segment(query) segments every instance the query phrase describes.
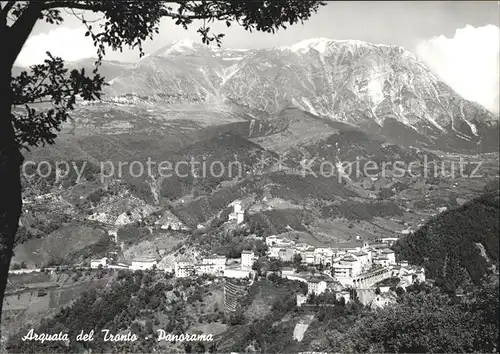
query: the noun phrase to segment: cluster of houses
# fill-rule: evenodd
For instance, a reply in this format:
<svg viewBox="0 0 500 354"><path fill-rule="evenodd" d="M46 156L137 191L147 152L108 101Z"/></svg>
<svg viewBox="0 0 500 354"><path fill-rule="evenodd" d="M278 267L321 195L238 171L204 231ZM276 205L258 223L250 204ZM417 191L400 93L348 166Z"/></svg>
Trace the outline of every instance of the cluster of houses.
<svg viewBox="0 0 500 354"><path fill-rule="evenodd" d="M308 274L304 276L296 274L292 271L285 277L307 282L308 291L306 295L297 294L297 306L304 304L311 295L320 295L328 290L332 292L338 300L342 298L347 302L351 301L351 294L347 289L351 288L362 289L369 288L379 281L393 277L400 278L400 286L407 287L416 281L425 282L424 268L412 266L405 262L397 263L394 251L389 248L400 238L390 237L382 238L374 242L362 241L358 238L355 242L341 243L328 247L316 247L303 243L297 243L287 238L274 236L267 236L265 241L268 248L267 257L271 259L278 259L285 262L296 262L299 257L302 264L308 266L318 266L322 271L329 270L323 274L315 275ZM179 278L207 275L244 279L254 277L252 267L257 257L253 251L242 251L240 260L234 259L229 260L223 255L213 255L194 259L182 259L175 262L174 267L175 276ZM124 268L132 270L140 270L155 269L158 265L156 259L134 259L131 265L120 264L116 265L110 264L108 258L91 260L91 268ZM234 207L228 218L230 222L240 224L244 222L244 211L240 201L235 201L229 205ZM182 225L170 219L159 222L172 229L182 229Z"/></svg>
<svg viewBox="0 0 500 354"><path fill-rule="evenodd" d="M392 273L392 277L398 277L401 281L400 286L407 288L406 287L413 284L416 280L422 283L426 280L425 276L425 272L424 268L419 266L411 265L406 261L402 261L397 264L392 266L391 269Z"/></svg>
<svg viewBox="0 0 500 354"><path fill-rule="evenodd" d="M176 277L183 278L198 275L208 274L217 275L223 274L226 267L226 256L213 255L213 256L203 258L198 262L193 262L186 259L175 262L174 270Z"/></svg>
<svg viewBox="0 0 500 354"><path fill-rule="evenodd" d="M346 303L351 302L351 292L347 290L338 282L332 279L323 278L325 277L314 276L307 281L307 294L296 294L296 300L297 306L300 307L307 302L307 300L311 295L318 296L326 292L327 290L332 292L335 296L336 300L339 301L342 297Z"/></svg>
<svg viewBox="0 0 500 354"><path fill-rule="evenodd" d="M383 268L372 270L352 278L346 283L344 279L336 277L330 278L323 276L312 276L307 279L307 294L296 294L296 300L297 306L300 307L305 304L310 296L318 296L328 291L332 293L338 302L342 297L346 303L352 301L352 298L350 289L355 289L358 293L358 300L367 305L378 307L383 307L389 303L394 302L390 296L376 296L376 290L374 285L383 280L391 278L399 278L399 282L398 286L405 288L415 283L416 279L420 282L425 282L425 274L423 268L410 265L405 261L403 261ZM390 286L383 286L378 288L381 293L389 294ZM297 277L291 276L292 279Z"/></svg>
<svg viewBox="0 0 500 354"><path fill-rule="evenodd" d="M395 238L383 238L374 243L365 242L358 240L354 242L346 243L340 243L331 247L322 247L318 248L305 244L297 244L293 241L288 239L275 236L270 236L266 238L266 243L268 247L268 257L282 260L289 263L295 259L296 255L300 255L301 262L306 265L312 265L317 266L321 265L325 268L330 269L333 277L344 286L356 286L355 281L362 275L381 269L392 270L388 274L394 271L396 276L403 278L408 282L410 278L425 282L425 274L423 268L413 267L404 262L397 264L394 251L388 247L398 240Z"/></svg>
<svg viewBox="0 0 500 354"><path fill-rule="evenodd" d="M268 259L279 259L286 262L293 262L299 254L303 265L322 266L335 281L337 288L340 284L341 288L369 286L373 281L378 280L382 277L399 277L402 284L409 285L416 280L421 282L425 281L424 268L409 265L407 261L397 263L394 251L389 248L398 238L383 238L374 243L364 242L360 240L349 243L342 243L329 247L314 247L310 245L298 243L283 237L269 236L265 240L268 247ZM229 260L223 255L213 255L195 260L182 259L175 262L174 267L175 277L182 278L204 275L222 276L229 278L251 278L253 274L252 266L257 258L253 251L243 251L240 260ZM134 259L131 265L111 265L108 258L91 260L91 268L127 268L131 270L144 270L156 268L158 264L156 259ZM313 279L307 283L311 293L319 295L329 286L328 281Z"/></svg>
<svg viewBox="0 0 500 354"><path fill-rule="evenodd" d="M176 277L182 278L207 274L217 276L222 276L230 278L249 278L253 274L252 267L256 259L256 257L253 251L243 251L239 262L235 262L229 265L225 256L215 255L202 258L196 262L193 262L189 260L182 260L175 262L174 270Z"/></svg>
<svg viewBox="0 0 500 354"><path fill-rule="evenodd" d="M229 264L225 256L219 255L214 255L202 258L195 261L184 259L175 262L174 268L175 276L179 278L184 278L194 276L206 275L223 276L229 278L249 278L253 275L252 267L256 257L252 251L242 251L240 262ZM228 205L234 209L228 216L228 221L236 223L238 225L244 223L244 210L241 201L237 200Z"/></svg>
<svg viewBox="0 0 500 354"><path fill-rule="evenodd" d="M104 257L99 259L91 259L90 264L90 268L93 269L107 268L112 269L128 269L134 271L138 270L142 270L155 269L158 265L158 261L154 258L140 258L132 260L131 265L121 264L122 263L116 264L112 264L110 259L108 257Z"/></svg>

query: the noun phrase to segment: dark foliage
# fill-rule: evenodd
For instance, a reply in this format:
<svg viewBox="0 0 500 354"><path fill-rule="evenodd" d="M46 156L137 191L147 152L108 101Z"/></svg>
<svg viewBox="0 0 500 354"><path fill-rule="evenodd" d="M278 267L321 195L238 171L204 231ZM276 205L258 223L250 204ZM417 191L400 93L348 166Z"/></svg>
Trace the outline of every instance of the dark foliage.
<svg viewBox="0 0 500 354"><path fill-rule="evenodd" d="M477 284L485 276L491 273L491 265L498 266L499 248L499 191L488 193L467 203L460 207L443 213L433 219L416 232L400 240L395 246L395 250L399 257L407 260L413 264L423 265L427 272L427 276L436 280L436 283L452 291L470 281Z"/></svg>
<svg viewBox="0 0 500 354"><path fill-rule="evenodd" d="M21 337L27 333L28 329L24 328L17 334L10 338L6 348L11 352L21 352L25 353L46 352L56 353L69 352L79 352L90 349L94 352L153 352L158 342L154 340L143 340L145 335L155 336L158 322L158 316L164 314L168 319L165 330L175 334L180 334L185 332L188 326L185 308L186 304L178 291L174 301L168 302L166 293L172 291L173 287L170 282L166 285L155 277L155 273L120 271L115 280L110 283L106 288L86 292L71 305L62 309L52 318L44 320L39 326L35 327L36 333L57 333L61 331L68 334L72 340L68 347L62 342L50 342L22 341ZM140 337L134 342L107 342L103 340L104 336L101 329L107 329L114 334L123 331L130 331ZM179 284L175 287L186 293L188 298L200 293L201 288L195 284ZM86 333L95 330L94 342L80 342L73 340L82 330Z"/></svg>
<svg viewBox="0 0 500 354"><path fill-rule="evenodd" d="M364 352L368 351L383 352L423 353L428 352L496 352L498 348L498 317L499 313L498 292L498 284L483 284L464 299L460 300L437 291L425 292L409 292L402 295L399 303L395 305L376 312L369 313L366 317L356 322L346 335L330 342L329 350L345 352Z"/></svg>

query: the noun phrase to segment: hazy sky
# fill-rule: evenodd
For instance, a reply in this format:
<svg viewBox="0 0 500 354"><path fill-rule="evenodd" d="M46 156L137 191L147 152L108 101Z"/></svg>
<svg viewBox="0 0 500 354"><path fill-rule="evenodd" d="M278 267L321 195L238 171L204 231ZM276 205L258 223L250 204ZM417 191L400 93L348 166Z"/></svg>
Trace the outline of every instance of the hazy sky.
<svg viewBox="0 0 500 354"><path fill-rule="evenodd" d="M224 47L249 49L288 45L313 37L324 37L334 39L355 39L369 42L403 46L419 55L439 77L466 98L477 101L492 110L498 111L499 21L499 3L495 1L427 1L423 2L413 1L364 2L364 1L329 2L304 25L295 25L274 35L255 32L251 34L236 26L227 29L223 24L212 25L215 33L223 32L227 34L223 40ZM58 27L44 23L38 23L17 61L18 65L29 65L44 59L47 50L68 60L74 60L96 55L90 39L83 36L84 30L79 21L69 14L64 24ZM146 52L153 52L174 41L186 38L198 41L200 37L196 32L196 24L186 30L174 25L172 21L165 19L160 25L160 34L144 46ZM126 61L134 61L138 59L137 53L125 49L123 53L111 53L105 58Z"/></svg>

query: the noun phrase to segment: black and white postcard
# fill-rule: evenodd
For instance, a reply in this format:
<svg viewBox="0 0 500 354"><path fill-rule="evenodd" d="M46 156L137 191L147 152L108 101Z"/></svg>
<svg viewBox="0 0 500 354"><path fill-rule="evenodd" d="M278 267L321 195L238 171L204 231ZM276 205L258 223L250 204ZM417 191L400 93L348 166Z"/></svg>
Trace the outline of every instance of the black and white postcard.
<svg viewBox="0 0 500 354"><path fill-rule="evenodd" d="M0 2L0 353L45 353L497 353L499 349L499 84L500 7L498 1L406 1L214 0L185 1L121 0L36 0Z"/></svg>

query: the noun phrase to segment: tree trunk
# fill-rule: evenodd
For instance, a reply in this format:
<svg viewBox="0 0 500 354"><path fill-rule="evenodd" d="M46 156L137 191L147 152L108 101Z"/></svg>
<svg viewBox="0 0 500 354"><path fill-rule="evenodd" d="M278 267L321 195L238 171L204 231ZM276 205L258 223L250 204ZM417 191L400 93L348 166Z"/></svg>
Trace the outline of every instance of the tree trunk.
<svg viewBox="0 0 500 354"><path fill-rule="evenodd" d="M14 131L11 120L11 97L10 80L11 74L10 70L1 70L0 73L0 313L3 305L4 294L6 287L10 262L12 257L15 237L18 228L18 224L22 206L21 193L20 168L22 161L22 156L16 143Z"/></svg>

